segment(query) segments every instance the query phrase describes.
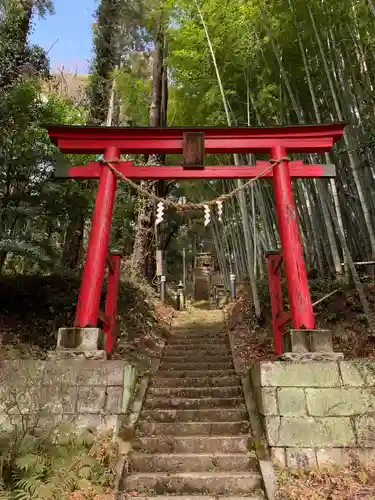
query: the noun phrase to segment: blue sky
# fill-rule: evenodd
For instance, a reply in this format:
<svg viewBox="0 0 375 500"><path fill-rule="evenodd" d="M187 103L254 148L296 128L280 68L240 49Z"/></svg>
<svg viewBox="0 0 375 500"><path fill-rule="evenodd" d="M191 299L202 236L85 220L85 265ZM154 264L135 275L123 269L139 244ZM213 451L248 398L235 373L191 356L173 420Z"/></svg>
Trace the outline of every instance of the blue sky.
<svg viewBox="0 0 375 500"><path fill-rule="evenodd" d="M39 45L48 51L51 63L51 69L60 68L64 66L65 71L77 71L80 73L87 73L89 65L89 60L92 55L92 38L91 25L93 21L93 15L97 2L96 0L54 0L55 10L55 14L44 19L37 20L30 38L31 43Z"/></svg>

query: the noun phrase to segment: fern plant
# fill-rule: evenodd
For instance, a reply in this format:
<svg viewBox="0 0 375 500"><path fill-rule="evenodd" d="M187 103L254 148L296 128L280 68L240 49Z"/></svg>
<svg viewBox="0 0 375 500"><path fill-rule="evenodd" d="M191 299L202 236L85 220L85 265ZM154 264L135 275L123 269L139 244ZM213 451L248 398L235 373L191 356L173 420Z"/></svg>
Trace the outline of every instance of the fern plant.
<svg viewBox="0 0 375 500"><path fill-rule="evenodd" d="M117 445L110 435L97 434L89 430L79 433L73 432L69 429L60 427L55 429L52 434L50 429L38 434L30 430L23 434L16 430L0 433L0 500L73 500L91 500L109 492L114 476L114 466L117 456Z"/></svg>

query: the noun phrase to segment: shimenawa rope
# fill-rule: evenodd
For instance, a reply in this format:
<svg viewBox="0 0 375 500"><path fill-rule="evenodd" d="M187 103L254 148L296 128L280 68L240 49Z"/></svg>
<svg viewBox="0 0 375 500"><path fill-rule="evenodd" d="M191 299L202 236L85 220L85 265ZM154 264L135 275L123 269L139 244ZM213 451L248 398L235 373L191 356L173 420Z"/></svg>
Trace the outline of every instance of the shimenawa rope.
<svg viewBox="0 0 375 500"><path fill-rule="evenodd" d="M181 211L188 210L196 210L203 209L207 206L215 205L219 201L224 201L230 198L240 191L245 189L272 170L275 166L285 161L290 161L290 157L284 157L277 160L271 159L269 164L259 175L234 189L228 193L223 194L213 200L205 201L198 203L185 203L183 204L174 202L170 200L159 197L128 178L117 169L114 164L122 162L120 159L108 160L100 159L101 163L108 166L117 178L126 182L140 193L156 202L161 202L167 207L171 207Z"/></svg>

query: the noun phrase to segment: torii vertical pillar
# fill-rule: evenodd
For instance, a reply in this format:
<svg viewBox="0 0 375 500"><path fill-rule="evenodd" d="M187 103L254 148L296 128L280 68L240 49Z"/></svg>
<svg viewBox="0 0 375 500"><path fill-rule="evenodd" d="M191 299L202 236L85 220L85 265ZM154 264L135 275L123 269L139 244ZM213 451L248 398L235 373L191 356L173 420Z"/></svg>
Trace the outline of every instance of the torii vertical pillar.
<svg viewBox="0 0 375 500"><path fill-rule="evenodd" d="M96 326L97 322L100 304L102 285L105 273L105 266L107 258L113 208L115 199L117 178L107 165L101 165L100 179L94 208L85 264L82 277L82 281L77 306L74 327ZM104 160L111 160L120 158L120 152L118 148L110 146L105 149Z"/></svg>
<svg viewBox="0 0 375 500"><path fill-rule="evenodd" d="M293 328L298 329L305 329L309 330L314 329L315 323L307 276L295 203L288 160L278 164L274 167L273 178L273 185L278 223L283 257L284 266L287 284ZM286 151L284 147L277 146L272 149L272 157L276 160L286 157Z"/></svg>

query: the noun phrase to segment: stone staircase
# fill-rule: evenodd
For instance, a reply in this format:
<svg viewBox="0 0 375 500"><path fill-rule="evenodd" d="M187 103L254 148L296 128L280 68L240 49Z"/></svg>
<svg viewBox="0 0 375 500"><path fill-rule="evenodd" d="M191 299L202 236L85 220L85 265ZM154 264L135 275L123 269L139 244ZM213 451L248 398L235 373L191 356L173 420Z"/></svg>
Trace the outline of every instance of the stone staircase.
<svg viewBox="0 0 375 500"><path fill-rule="evenodd" d="M257 460L252 448L252 438L240 381L235 372L228 339L224 333L211 330L197 328L178 332L166 346L159 370L152 380L139 420L136 438L133 442L128 474L124 483L125 493L161 500L171 495L180 500L209 500L213 498L254 500L263 498L261 475L257 468Z"/></svg>

